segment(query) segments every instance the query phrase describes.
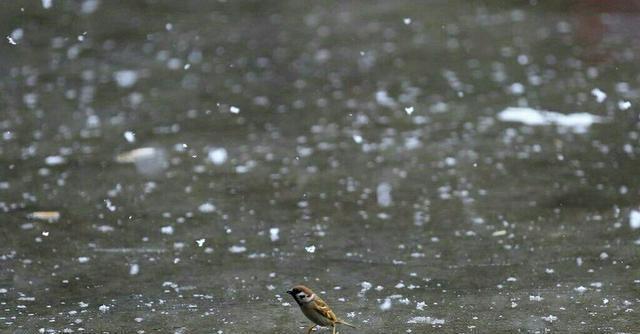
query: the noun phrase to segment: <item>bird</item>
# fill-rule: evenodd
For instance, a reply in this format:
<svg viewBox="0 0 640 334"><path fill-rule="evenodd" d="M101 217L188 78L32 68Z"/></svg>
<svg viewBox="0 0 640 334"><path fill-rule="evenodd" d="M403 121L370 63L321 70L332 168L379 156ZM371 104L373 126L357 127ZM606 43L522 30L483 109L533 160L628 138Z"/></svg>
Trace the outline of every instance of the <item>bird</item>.
<svg viewBox="0 0 640 334"><path fill-rule="evenodd" d="M332 327L332 333L336 334L336 325L340 324L355 328L355 326L337 317L330 307L318 296L309 288L303 285L298 285L285 292L291 295L299 306L304 315L314 323L308 328L308 329L306 334L310 334L316 326L323 326Z"/></svg>

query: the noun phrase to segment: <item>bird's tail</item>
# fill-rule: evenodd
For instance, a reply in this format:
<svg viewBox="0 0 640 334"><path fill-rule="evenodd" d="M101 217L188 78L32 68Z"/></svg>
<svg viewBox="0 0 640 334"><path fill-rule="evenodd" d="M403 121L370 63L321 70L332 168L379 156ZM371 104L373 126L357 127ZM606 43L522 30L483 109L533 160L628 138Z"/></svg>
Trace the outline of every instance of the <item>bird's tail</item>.
<svg viewBox="0 0 640 334"><path fill-rule="evenodd" d="M336 322L336 323L348 326L353 328L357 328L356 326L345 321L341 319L338 319Z"/></svg>

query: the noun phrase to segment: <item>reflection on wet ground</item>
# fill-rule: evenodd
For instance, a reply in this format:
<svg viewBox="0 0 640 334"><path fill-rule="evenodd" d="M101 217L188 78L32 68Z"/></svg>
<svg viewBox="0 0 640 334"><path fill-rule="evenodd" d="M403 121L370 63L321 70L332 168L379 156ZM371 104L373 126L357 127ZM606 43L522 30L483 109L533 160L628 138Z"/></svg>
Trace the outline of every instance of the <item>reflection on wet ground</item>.
<svg viewBox="0 0 640 334"><path fill-rule="evenodd" d="M4 41L0 46L0 254L0 330L12 333L302 333L307 322L285 290L301 282L320 292L338 314L360 329L341 328L344 333L638 332L640 205L639 148L638 1L485 3L445 1L426 4L400 1L371 3L275 1L42 1L0 3Z"/></svg>

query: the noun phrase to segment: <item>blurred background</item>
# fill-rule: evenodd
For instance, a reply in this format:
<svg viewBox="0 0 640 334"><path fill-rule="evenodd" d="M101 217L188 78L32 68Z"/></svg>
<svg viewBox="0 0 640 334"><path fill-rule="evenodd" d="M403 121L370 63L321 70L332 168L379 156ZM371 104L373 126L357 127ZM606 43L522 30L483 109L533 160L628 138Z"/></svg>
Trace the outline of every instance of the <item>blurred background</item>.
<svg viewBox="0 0 640 334"><path fill-rule="evenodd" d="M307 284L329 302L337 314L361 328L343 333L637 332L640 297L640 147L639 88L640 2L636 1L178 1L37 0L0 2L0 331L10 333L301 333L308 322L285 291L297 282Z"/></svg>

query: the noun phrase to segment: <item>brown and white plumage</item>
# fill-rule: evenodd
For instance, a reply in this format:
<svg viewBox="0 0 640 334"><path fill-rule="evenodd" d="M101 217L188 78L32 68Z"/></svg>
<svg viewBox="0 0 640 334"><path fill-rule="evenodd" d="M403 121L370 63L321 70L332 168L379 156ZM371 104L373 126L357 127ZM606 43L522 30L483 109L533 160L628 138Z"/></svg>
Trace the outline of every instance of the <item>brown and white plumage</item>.
<svg viewBox="0 0 640 334"><path fill-rule="evenodd" d="M311 333L311 332L316 325L332 327L334 334L336 333L336 325L341 324L355 328L355 326L344 321L336 316L335 314L327 304L309 288L303 285L298 285L286 292L292 296L305 316L315 324L308 328L307 334Z"/></svg>

